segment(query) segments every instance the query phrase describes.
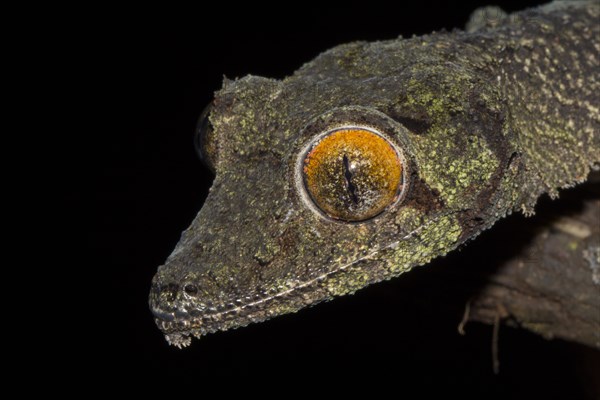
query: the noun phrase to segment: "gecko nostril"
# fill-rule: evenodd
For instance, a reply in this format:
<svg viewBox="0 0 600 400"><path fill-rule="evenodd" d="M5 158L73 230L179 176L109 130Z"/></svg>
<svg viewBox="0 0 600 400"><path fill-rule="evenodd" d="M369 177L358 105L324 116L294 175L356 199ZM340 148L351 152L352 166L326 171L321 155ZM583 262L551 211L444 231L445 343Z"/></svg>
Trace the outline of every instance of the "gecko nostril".
<svg viewBox="0 0 600 400"><path fill-rule="evenodd" d="M198 292L198 287L192 284L188 284L184 286L184 291L189 295L196 295Z"/></svg>

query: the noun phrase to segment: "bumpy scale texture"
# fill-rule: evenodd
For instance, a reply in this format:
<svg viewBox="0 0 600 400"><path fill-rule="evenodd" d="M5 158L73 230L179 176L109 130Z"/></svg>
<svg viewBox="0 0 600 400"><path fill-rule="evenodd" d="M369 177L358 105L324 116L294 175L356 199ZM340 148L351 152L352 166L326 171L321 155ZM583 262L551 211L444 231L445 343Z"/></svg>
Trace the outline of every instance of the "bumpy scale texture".
<svg viewBox="0 0 600 400"><path fill-rule="evenodd" d="M468 32L436 33L421 37L369 43L359 42L334 47L281 81L251 76L227 82L214 98L209 118L213 129L209 145L216 178L203 207L151 284L150 306L157 323L170 343L179 347L188 345L192 337L246 325L309 306L393 277L449 252L515 210L531 213L538 197L584 181L590 169L600 162L599 62L600 10L598 2L556 2L549 5L470 24ZM403 152L403 171L406 185L405 197L375 217L361 222L347 223L326 218L312 207L302 193L301 165L304 151L317 136L341 126L364 126L385 134Z"/></svg>

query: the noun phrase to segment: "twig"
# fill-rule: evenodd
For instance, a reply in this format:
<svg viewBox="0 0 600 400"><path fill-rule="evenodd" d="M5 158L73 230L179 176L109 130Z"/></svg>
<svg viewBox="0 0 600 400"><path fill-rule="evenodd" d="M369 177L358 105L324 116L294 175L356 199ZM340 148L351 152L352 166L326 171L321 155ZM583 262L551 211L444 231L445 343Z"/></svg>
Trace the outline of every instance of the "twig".
<svg viewBox="0 0 600 400"><path fill-rule="evenodd" d="M464 329L465 326L469 319L471 303L472 299L469 299L466 304L465 309L462 320L460 322L458 326L458 332L459 334L464 336L466 333Z"/></svg>

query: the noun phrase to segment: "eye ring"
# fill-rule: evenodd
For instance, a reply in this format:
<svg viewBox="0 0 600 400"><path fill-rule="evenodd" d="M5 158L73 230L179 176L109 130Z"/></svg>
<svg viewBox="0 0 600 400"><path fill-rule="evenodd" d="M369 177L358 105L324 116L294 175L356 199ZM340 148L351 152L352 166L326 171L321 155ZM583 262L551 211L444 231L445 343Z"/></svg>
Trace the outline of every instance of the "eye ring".
<svg viewBox="0 0 600 400"><path fill-rule="evenodd" d="M212 110L212 103L209 103L203 110L198 120L194 134L194 147L198 157L202 163L214 173L215 173L215 169L217 150L216 140L213 127L209 119L210 114Z"/></svg>
<svg viewBox="0 0 600 400"><path fill-rule="evenodd" d="M408 187L408 165L401 148L388 136L370 126L344 124L332 127L313 137L299 154L296 169L296 181L306 204L319 215L330 220L346 223L358 223L367 221L377 217L404 198Z"/></svg>

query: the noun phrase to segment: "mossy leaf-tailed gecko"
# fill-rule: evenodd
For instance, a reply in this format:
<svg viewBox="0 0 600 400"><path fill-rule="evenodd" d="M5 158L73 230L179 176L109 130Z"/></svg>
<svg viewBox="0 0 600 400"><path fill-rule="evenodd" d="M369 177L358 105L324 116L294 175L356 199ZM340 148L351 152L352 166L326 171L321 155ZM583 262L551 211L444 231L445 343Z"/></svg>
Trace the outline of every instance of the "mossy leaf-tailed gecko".
<svg viewBox="0 0 600 400"><path fill-rule="evenodd" d="M558 190L581 183L600 162L600 133L599 2L558 2L489 20L484 12L475 13L467 31L442 32L409 39L344 44L325 52L282 81L252 76L225 81L199 123L198 143L203 159L217 174L205 204L153 280L149 304L158 326L171 344L182 347L207 333L239 327L307 307L394 277L452 251L515 210L532 215L536 201L544 192L556 197Z"/></svg>

